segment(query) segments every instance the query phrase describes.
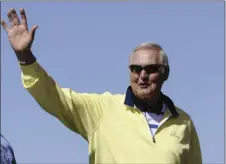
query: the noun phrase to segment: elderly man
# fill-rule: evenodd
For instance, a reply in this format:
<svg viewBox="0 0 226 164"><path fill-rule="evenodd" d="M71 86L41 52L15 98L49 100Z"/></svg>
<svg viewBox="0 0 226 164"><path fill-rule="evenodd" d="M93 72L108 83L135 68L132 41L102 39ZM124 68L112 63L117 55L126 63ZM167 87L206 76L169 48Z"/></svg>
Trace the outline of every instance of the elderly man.
<svg viewBox="0 0 226 164"><path fill-rule="evenodd" d="M1 22L3 27L8 34L11 45L20 63L20 66L23 85L45 111L59 119L62 123L73 131L81 135L89 144L90 163L149 163L194 164L201 164L202 162L199 140L193 123L190 117L181 109L175 106L171 99L161 92L162 84L167 80L169 73L169 69L168 60L166 54L159 45L151 43L146 43L142 44L135 49L130 56L129 60L130 78L130 85L127 90L125 95L117 94L112 94L108 92L97 94L79 93L74 91L69 88L61 88L47 72L41 67L31 51L31 46L34 39L35 30L39 26L34 26L28 31L26 15L24 9L20 9L21 21L20 21L14 8L8 12L8 17L12 27L8 27L4 20Z"/></svg>
<svg viewBox="0 0 226 164"><path fill-rule="evenodd" d="M16 160L14 154L14 152L10 144L5 137L1 134L1 164L16 164Z"/></svg>

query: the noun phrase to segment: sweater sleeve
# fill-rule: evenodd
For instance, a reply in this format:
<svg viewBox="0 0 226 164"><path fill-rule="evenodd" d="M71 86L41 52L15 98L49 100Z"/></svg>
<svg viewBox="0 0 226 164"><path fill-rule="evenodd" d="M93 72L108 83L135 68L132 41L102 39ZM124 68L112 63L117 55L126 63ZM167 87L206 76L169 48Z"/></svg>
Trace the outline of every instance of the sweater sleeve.
<svg viewBox="0 0 226 164"><path fill-rule="evenodd" d="M49 76L47 72L36 62L26 66L20 66L22 73L21 72L22 83L24 87L31 95L34 99L40 106L43 109L48 113L53 116L59 120L67 127L73 131L78 133L86 139L91 135L97 126L103 115L102 109L104 108L105 104L104 105L105 94L78 93L73 91L69 88L62 88L55 82L53 78Z"/></svg>

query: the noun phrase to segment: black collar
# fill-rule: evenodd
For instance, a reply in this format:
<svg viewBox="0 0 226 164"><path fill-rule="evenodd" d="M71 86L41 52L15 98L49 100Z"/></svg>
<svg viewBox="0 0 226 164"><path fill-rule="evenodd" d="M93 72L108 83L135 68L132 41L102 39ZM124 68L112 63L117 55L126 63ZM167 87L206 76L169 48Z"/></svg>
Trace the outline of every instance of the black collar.
<svg viewBox="0 0 226 164"><path fill-rule="evenodd" d="M166 104L170 111L173 117L178 117L179 115L173 102L170 98L162 93L161 92L162 99L165 104ZM131 87L130 85L127 89L124 103L125 105L133 107L135 106L135 95L134 95ZM140 108L138 109L142 111L142 108Z"/></svg>

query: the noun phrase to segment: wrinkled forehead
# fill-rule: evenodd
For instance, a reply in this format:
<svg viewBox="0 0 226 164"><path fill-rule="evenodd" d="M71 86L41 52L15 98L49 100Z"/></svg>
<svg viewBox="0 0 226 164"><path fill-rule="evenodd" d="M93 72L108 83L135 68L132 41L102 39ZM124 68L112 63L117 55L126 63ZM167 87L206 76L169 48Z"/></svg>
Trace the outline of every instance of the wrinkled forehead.
<svg viewBox="0 0 226 164"><path fill-rule="evenodd" d="M155 50L147 49L141 49L143 50L138 50L131 55L130 58L129 65L133 64L140 65L159 64L163 64L162 61L163 63L162 57L159 51Z"/></svg>

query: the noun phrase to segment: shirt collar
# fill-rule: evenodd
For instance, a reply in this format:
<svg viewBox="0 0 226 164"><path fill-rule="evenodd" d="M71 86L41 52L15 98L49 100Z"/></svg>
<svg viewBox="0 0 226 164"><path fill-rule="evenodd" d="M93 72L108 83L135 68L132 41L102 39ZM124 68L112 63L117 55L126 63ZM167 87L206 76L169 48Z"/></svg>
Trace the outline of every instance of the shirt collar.
<svg viewBox="0 0 226 164"><path fill-rule="evenodd" d="M178 117L179 115L173 102L170 98L162 93L164 103L168 108L170 112L173 117ZM124 104L131 107L135 107L135 106L134 99L133 101L135 95L134 95L131 87L130 85L127 89L125 97Z"/></svg>

